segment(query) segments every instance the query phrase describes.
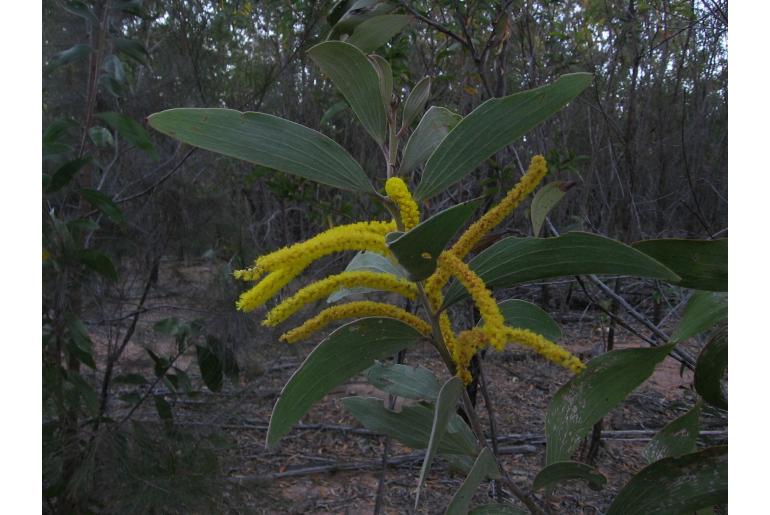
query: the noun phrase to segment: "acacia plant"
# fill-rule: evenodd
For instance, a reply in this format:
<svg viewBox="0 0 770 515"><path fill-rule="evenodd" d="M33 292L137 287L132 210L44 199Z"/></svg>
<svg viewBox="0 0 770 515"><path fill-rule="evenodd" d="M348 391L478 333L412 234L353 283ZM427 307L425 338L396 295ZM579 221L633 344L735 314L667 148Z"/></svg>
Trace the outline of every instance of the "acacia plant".
<svg viewBox="0 0 770 515"><path fill-rule="evenodd" d="M304 286L271 307L262 323L271 327L289 320L302 306L326 298L333 304L280 337L289 343L305 340L331 323L351 319L320 342L286 384L274 408L267 436L267 446L274 446L315 403L334 388L365 370L370 383L390 394L417 401L395 413L376 398L345 398L345 406L364 426L397 439L409 447L426 449L415 498L418 507L421 487L437 454L468 474L466 480L448 504L447 513L468 513L473 492L487 478L509 490L533 513L543 512L539 498L511 481L496 459L464 385L472 381L469 362L482 349L502 350L511 343L524 346L576 375L555 395L546 418L547 466L535 479L535 489L578 477L600 488L605 478L589 465L569 460L592 426L651 374L656 364L674 350L675 342L651 348L611 351L586 364L553 341L561 336L557 324L538 306L513 298L498 303L491 291L545 278L586 274L616 274L658 279L683 286L725 291L725 241L694 242L667 240L644 242L636 248L599 235L577 232L549 238L505 238L481 250L490 235L546 178L549 165L541 155L532 156L528 170L502 200L468 224L481 202L468 201L428 216L427 201L456 184L497 151L509 145L570 102L592 83L590 73L567 74L540 88L486 101L464 118L444 107L425 107L430 95L430 78L419 81L402 104L394 91L389 62L377 55L368 55L410 20L405 15L381 14L354 23L343 15L335 28L337 38L350 34L346 41L329 40L309 49L309 56L335 85L385 157L381 173L370 177L342 146L317 131L265 113L203 108L170 109L150 116L150 126L183 142L361 195L383 204L392 218L337 225L309 239L258 257L251 268L235 272L235 278L254 284L237 301L238 310L255 311L266 305L320 258L336 253L357 251L346 270ZM691 510L724 502L726 494L726 448L717 447L694 453L697 430L682 443L680 432L671 430L657 437L655 459L662 459L641 472L643 486L629 483L607 513L668 512ZM441 386L431 371L396 364L384 365L378 362L417 345L430 345L452 377ZM561 189L546 187L535 198L531 210L534 224L541 225ZM482 318L476 327L462 327L449 308L470 299ZM712 351L711 370L700 378L711 387L711 399L718 398L723 356ZM708 317L695 316L697 333L715 322L713 306L724 306L722 293L705 293ZM346 299L353 293L375 297L392 292L410 302ZM499 503L489 508L501 513L517 513L513 505ZM702 262L698 270L684 256L692 255Z"/></svg>

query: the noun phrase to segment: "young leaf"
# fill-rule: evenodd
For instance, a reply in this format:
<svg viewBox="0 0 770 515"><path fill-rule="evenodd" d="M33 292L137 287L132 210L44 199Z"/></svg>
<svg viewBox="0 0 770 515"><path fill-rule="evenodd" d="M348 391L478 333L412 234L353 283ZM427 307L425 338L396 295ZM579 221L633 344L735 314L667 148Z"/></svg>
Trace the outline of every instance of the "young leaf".
<svg viewBox="0 0 770 515"><path fill-rule="evenodd" d="M725 325L716 330L701 352L696 363L694 378L694 386L699 395L710 404L724 410L728 410L728 403L722 385L722 380L728 365L728 335L727 326Z"/></svg>
<svg viewBox="0 0 770 515"><path fill-rule="evenodd" d="M563 75L553 83L539 88L514 94L506 97L487 100L462 120L447 136L428 160L415 196L420 199L426 199L441 192L461 179L494 153L510 144L555 113L583 91L592 82L592 75L585 73Z"/></svg>
<svg viewBox="0 0 770 515"><path fill-rule="evenodd" d="M505 324L511 327L518 327L528 329L551 340L556 340L561 338L562 334L558 324L543 310L538 306L529 302L517 299L511 299L498 304L505 321Z"/></svg>
<svg viewBox="0 0 770 515"><path fill-rule="evenodd" d="M695 452L699 428L699 421L702 403L698 401L695 406L682 416L672 421L659 431L645 448L643 454L648 464L668 457L676 457Z"/></svg>
<svg viewBox="0 0 770 515"><path fill-rule="evenodd" d="M384 144L386 132L386 122L385 111L382 102L378 101L381 97L380 80L374 67L367 57L356 47L348 43L337 41L327 41L314 46L306 53L321 69L324 74L329 77L348 102L356 115L370 135L380 144Z"/></svg>
<svg viewBox="0 0 770 515"><path fill-rule="evenodd" d="M86 157L67 162L57 169L51 178L46 188L46 193L51 193L59 191L69 183L78 171L91 161L91 156L86 156Z"/></svg>
<svg viewBox="0 0 770 515"><path fill-rule="evenodd" d="M406 174L429 158L450 131L462 120L462 116L442 107L432 106L423 116L415 130L411 135L404 149L400 168L401 174Z"/></svg>
<svg viewBox="0 0 770 515"><path fill-rule="evenodd" d="M678 324L673 332L671 336L671 342L680 342L707 330L716 324L726 319L728 315L727 295L720 292L695 292L689 301Z"/></svg>
<svg viewBox="0 0 770 515"><path fill-rule="evenodd" d="M414 509L416 513L419 503L421 490L438 448L440 442L446 431L448 422L452 416L456 414L457 402L462 394L464 387L463 383L458 377L454 376L447 381L442 387L438 396L434 411L434 416L428 445L421 469L415 499Z"/></svg>
<svg viewBox="0 0 770 515"><path fill-rule="evenodd" d="M405 130L422 113L430 95L431 81L431 77L423 77L414 87L410 93L404 105L401 130Z"/></svg>
<svg viewBox="0 0 770 515"><path fill-rule="evenodd" d="M651 375L656 365L665 358L674 346L667 345L655 348L641 348L616 350L601 355L588 363L586 370L575 376L558 391L548 406L545 429L547 445L546 450L546 461L548 465L569 459L581 441L592 429L594 424L602 418Z"/></svg>
<svg viewBox="0 0 770 515"><path fill-rule="evenodd" d="M409 15L393 15L387 14L374 17L367 20L356 26L351 36L345 41L359 48L362 52L369 53L377 49L386 43L404 28L408 24L414 19Z"/></svg>
<svg viewBox="0 0 770 515"><path fill-rule="evenodd" d="M644 468L629 481L616 497L606 513L608 515L660 515L676 513L691 513L699 509L727 502L728 484L728 455L727 446L717 446L695 453L663 459Z"/></svg>
<svg viewBox="0 0 770 515"><path fill-rule="evenodd" d="M365 318L346 324L335 331L314 349L284 387L273 410L268 429L267 440L268 447L275 445L307 411L313 404L331 390L372 365L375 360L390 356L403 349L415 345L424 338L410 326L400 321L388 318Z"/></svg>
<svg viewBox="0 0 770 515"><path fill-rule="evenodd" d="M145 152L152 157L157 157L157 152L148 135L143 126L133 119L127 116L114 112L106 112L95 115L99 118L103 120L121 135L126 140Z"/></svg>
<svg viewBox="0 0 770 515"><path fill-rule="evenodd" d="M579 479L585 481L592 490L599 490L603 489L607 482L606 477L593 467L583 463L571 461L560 461L549 465L541 470L534 479L533 484L533 489L538 490L552 486L557 483L569 480Z"/></svg>
<svg viewBox="0 0 770 515"><path fill-rule="evenodd" d="M618 241L594 234L575 232L552 238L508 238L501 240L483 251L470 261L469 265L490 288L505 288L529 281L565 276L589 274L614 274L663 279L674 282L680 279L675 273L645 254ZM465 297L466 293L458 283L452 283L447 291L445 305L447 306Z"/></svg>
<svg viewBox="0 0 770 515"><path fill-rule="evenodd" d="M227 109L180 108L165 111L151 115L148 121L150 126L161 132L191 145L298 176L341 189L373 193L373 188L361 166L337 143L318 132L293 122L263 113L244 113Z"/></svg>
<svg viewBox="0 0 770 515"><path fill-rule="evenodd" d="M384 365L378 362L367 370L367 381L372 385L390 394L410 399L431 401L435 402L441 388L434 374L428 369L421 367L413 367L400 364Z"/></svg>
<svg viewBox="0 0 770 515"><path fill-rule="evenodd" d="M417 281L425 279L435 271L438 256L447 246L449 242L478 206L479 202L474 200L453 206L420 223L409 231L388 242L390 249L398 260L400 265L408 272L410 280Z"/></svg>
<svg viewBox="0 0 770 515"><path fill-rule="evenodd" d="M565 195L572 183L564 181L553 181L542 187L534 196L531 203L530 212L534 236L539 237L542 226L548 214Z"/></svg>
<svg viewBox="0 0 770 515"><path fill-rule="evenodd" d="M682 279L679 286L701 290L716 291L728 291L728 240L724 238L715 240L660 239L656 240L646 240L634 243L633 246L642 252L651 256L676 272Z"/></svg>
<svg viewBox="0 0 770 515"><path fill-rule="evenodd" d="M90 189L81 189L79 191L80 195L92 205L96 209L102 212L106 216L114 222L119 224L124 222L123 216L121 211L110 197L96 190Z"/></svg>
<svg viewBox="0 0 770 515"><path fill-rule="evenodd" d="M376 54L368 55L368 58L376 70L379 80L381 94L384 108L387 112L390 108L391 101L393 93L393 78L392 69L388 61L382 57Z"/></svg>
<svg viewBox="0 0 770 515"><path fill-rule="evenodd" d="M494 456L488 447L484 447L479 454L466 478L461 486L455 493L445 513L447 515L467 515L471 500L480 483L487 477L495 479L500 477L500 473Z"/></svg>

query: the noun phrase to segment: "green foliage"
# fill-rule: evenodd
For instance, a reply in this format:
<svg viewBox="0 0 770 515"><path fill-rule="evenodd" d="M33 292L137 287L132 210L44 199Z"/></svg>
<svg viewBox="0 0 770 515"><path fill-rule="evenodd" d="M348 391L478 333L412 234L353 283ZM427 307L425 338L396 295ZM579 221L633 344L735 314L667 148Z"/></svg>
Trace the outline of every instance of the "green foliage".
<svg viewBox="0 0 770 515"><path fill-rule="evenodd" d="M532 224L532 230L535 237L539 236L544 222L548 214L565 195L569 187L569 183L562 181L554 181L547 184L538 191L533 197L530 209L530 213Z"/></svg>
<svg viewBox="0 0 770 515"><path fill-rule="evenodd" d="M551 340L558 340L562 335L561 331L557 323L542 309L538 306L529 302L518 299L510 299L499 303L500 310L505 320L506 325L528 329L535 333L540 334Z"/></svg>
<svg viewBox="0 0 770 515"><path fill-rule="evenodd" d="M708 403L721 409L727 410L728 405L722 383L728 364L728 341L727 326L725 325L715 331L699 355L696 365L694 379L694 385L697 392Z"/></svg>
<svg viewBox="0 0 770 515"><path fill-rule="evenodd" d="M558 483L565 481L579 479L587 483L589 487L595 490L600 490L605 487L607 480L605 476L592 467L584 463L569 461L558 461L547 466L538 473L533 482L533 488L537 490L551 487Z"/></svg>
<svg viewBox="0 0 770 515"><path fill-rule="evenodd" d="M401 172L406 173L426 161L452 129L462 120L461 116L443 107L432 106L422 117L417 127L408 140L404 149L401 165Z"/></svg>
<svg viewBox="0 0 770 515"><path fill-rule="evenodd" d="M414 367L398 364L384 365L378 362L367 370L367 381L372 385L389 394L409 399L422 400L433 402L437 400L441 387L433 373L427 369L420 367Z"/></svg>
<svg viewBox="0 0 770 515"><path fill-rule="evenodd" d="M699 428L699 420L701 412L701 404L699 401L691 410L668 424L658 432L644 450L645 457L649 463L669 457L678 457L684 454L695 452Z"/></svg>
<svg viewBox="0 0 770 515"><path fill-rule="evenodd" d="M634 243L634 247L651 256L676 272L682 279L678 284L683 287L701 290L718 291L726 292L728 284L728 240L726 238L713 240L693 240L675 239L647 240Z"/></svg>
<svg viewBox="0 0 770 515"><path fill-rule="evenodd" d="M710 292L695 292L688 303L677 326L671 336L671 342L681 342L706 330L718 323L726 319L728 315L727 298L726 294Z"/></svg>
<svg viewBox="0 0 770 515"><path fill-rule="evenodd" d="M498 466L494 456L488 447L484 447L479 454L466 478L461 486L455 493L446 511L446 515L463 515L468 513L472 497L480 484L485 478L495 479L500 477Z"/></svg>

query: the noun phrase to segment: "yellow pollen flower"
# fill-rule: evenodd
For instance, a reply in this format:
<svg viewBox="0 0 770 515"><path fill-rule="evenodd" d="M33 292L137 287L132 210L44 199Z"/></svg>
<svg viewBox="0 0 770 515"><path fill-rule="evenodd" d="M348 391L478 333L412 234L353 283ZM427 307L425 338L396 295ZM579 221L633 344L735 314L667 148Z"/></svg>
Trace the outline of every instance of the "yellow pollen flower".
<svg viewBox="0 0 770 515"><path fill-rule="evenodd" d="M471 382L472 376L468 368L472 358L476 353L487 345L488 341L488 336L481 330L477 328L471 330L463 331L458 334L455 352L452 356L456 366L456 374L466 385Z"/></svg>
<svg viewBox="0 0 770 515"><path fill-rule="evenodd" d="M517 343L530 348L548 360L554 363L570 370L576 374L582 372L585 368L585 364L578 358L561 346L549 340L544 337L529 330L520 328L512 328L508 327L506 330L506 336L508 341Z"/></svg>
<svg viewBox="0 0 770 515"><path fill-rule="evenodd" d="M470 294L485 323L483 331L489 336L490 342L494 347L501 350L505 346L504 320L496 301L480 277L473 272L461 259L449 252L442 252L438 259L438 266L450 271Z"/></svg>
<svg viewBox="0 0 770 515"><path fill-rule="evenodd" d="M265 326L274 326L285 320L305 305L323 298L342 287L350 288L355 287L364 287L394 292L413 300L418 292L415 284L404 279L391 274L365 271L348 271L328 277L313 283L301 289L296 293L271 310L263 322Z"/></svg>
<svg viewBox="0 0 770 515"><path fill-rule="evenodd" d="M301 325L283 334L279 339L288 343L293 343L306 338L333 322L342 319L378 316L393 318L407 323L420 333L426 336L431 333L431 326L420 318L398 307L388 304L370 301L356 301L327 308Z"/></svg>
<svg viewBox="0 0 770 515"><path fill-rule="evenodd" d="M385 188L388 197L396 203L399 209L402 222L405 230L408 230L419 224L420 220L419 208L412 196L405 182L400 177L391 177L386 181Z"/></svg>
<svg viewBox="0 0 770 515"><path fill-rule="evenodd" d="M309 263L301 263L294 267L285 267L269 273L258 283L253 287L242 294L236 304L237 309L246 312L252 311L260 307L272 297L302 271Z"/></svg>

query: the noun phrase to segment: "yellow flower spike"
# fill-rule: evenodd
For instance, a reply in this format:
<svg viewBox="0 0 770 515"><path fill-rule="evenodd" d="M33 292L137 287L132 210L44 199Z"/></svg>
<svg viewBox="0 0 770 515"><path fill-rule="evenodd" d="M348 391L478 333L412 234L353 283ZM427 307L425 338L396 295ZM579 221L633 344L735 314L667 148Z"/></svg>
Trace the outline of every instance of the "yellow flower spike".
<svg viewBox="0 0 770 515"><path fill-rule="evenodd" d="M487 345L488 341L488 337L481 329L474 329L472 330L463 331L457 336L456 353L453 357L456 367L456 374L466 385L471 382L472 376L468 368L472 358L476 353Z"/></svg>
<svg viewBox="0 0 770 515"><path fill-rule="evenodd" d="M275 326L288 318L306 304L322 299L340 288L364 287L394 292L413 300L417 292L416 284L391 274L365 271L349 271L334 275L313 283L301 289L295 294L271 310L263 322L267 326Z"/></svg>
<svg viewBox="0 0 770 515"><path fill-rule="evenodd" d="M258 283L252 288L242 293L236 304L237 309L246 312L252 311L260 307L272 297L302 271L309 263L305 263L301 268L299 266L282 268L269 273Z"/></svg>
<svg viewBox="0 0 770 515"><path fill-rule="evenodd" d="M234 278L245 281L256 281L264 274L264 270L260 270L255 267L242 270L235 270L233 273Z"/></svg>
<svg viewBox="0 0 770 515"><path fill-rule="evenodd" d="M389 198L398 205L402 222L406 231L419 224L420 220L419 208L412 196L405 182L400 177L391 177L386 181L385 190Z"/></svg>
<svg viewBox="0 0 770 515"><path fill-rule="evenodd" d="M570 370L576 374L582 372L585 368L585 364L578 358L561 346L551 341L540 335L526 329L518 328L506 328L506 337L509 342L514 342L530 348L548 360L554 363Z"/></svg>
<svg viewBox="0 0 770 515"><path fill-rule="evenodd" d="M370 301L356 301L327 308L301 325L283 334L279 339L288 343L293 343L306 338L333 322L342 319L378 316L388 317L400 320L410 325L422 335L427 336L431 333L431 326L425 321L401 308L388 304Z"/></svg>
<svg viewBox="0 0 770 515"><path fill-rule="evenodd" d="M483 281L461 259L449 252L442 252L438 259L438 266L449 270L470 294L485 323L483 331L489 336L490 343L496 348L501 350L505 344L504 319L495 300Z"/></svg>

